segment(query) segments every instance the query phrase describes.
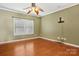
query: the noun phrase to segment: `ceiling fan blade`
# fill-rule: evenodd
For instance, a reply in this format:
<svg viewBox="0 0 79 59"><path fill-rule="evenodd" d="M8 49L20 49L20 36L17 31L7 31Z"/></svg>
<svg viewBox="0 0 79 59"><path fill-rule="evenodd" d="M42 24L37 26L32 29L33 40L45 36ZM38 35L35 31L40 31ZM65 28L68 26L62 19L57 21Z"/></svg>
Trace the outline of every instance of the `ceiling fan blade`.
<svg viewBox="0 0 79 59"><path fill-rule="evenodd" d="M32 11L30 10L26 13L28 14Z"/></svg>
<svg viewBox="0 0 79 59"><path fill-rule="evenodd" d="M43 12L44 12L44 10L40 8L38 9Z"/></svg>
<svg viewBox="0 0 79 59"><path fill-rule="evenodd" d="M31 8L32 7L26 7L28 8L24 8L24 10Z"/></svg>

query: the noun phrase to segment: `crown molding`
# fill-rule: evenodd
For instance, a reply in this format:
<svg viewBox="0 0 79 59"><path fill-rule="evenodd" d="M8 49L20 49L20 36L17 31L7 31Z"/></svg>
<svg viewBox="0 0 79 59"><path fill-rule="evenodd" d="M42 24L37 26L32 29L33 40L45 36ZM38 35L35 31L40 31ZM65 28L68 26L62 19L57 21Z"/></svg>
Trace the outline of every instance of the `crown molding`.
<svg viewBox="0 0 79 59"><path fill-rule="evenodd" d="M76 4L69 5L62 8L60 8L57 10L50 12L45 15L41 16L41 17L54 13L65 9L73 7L79 4L79 3L74 3Z"/></svg>
<svg viewBox="0 0 79 59"><path fill-rule="evenodd" d="M72 6L78 5L78 3L74 3L74 4L66 6L67 7L59 8L59 9L45 14L46 15L36 16L38 17L42 17L50 14L53 13L63 10L67 8L74 7ZM2 5L0 5L0 9L2 10L14 12L19 13L26 15L26 13L22 11L18 11L13 9L11 9ZM33 16L32 14L31 16Z"/></svg>

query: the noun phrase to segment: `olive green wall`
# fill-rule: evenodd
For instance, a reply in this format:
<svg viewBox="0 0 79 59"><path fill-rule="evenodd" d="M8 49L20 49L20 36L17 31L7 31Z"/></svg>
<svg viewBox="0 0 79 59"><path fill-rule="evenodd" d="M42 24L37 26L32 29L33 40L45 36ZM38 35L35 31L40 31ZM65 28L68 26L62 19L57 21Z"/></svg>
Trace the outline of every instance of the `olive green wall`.
<svg viewBox="0 0 79 59"><path fill-rule="evenodd" d="M61 28L59 27L62 25L57 23L57 22L60 16L61 17L65 20L63 21L65 21L63 25L64 35L64 37L68 40L64 41L66 42L79 45L79 5L75 5L77 6L74 6L70 8L65 9L54 13L52 13L41 18L41 34L40 35L44 37L57 40L57 38L60 34ZM52 8L52 7L51 6L51 8Z"/></svg>
<svg viewBox="0 0 79 59"><path fill-rule="evenodd" d="M0 10L0 41L6 41L16 39L22 38L35 37L39 36L39 35L43 37L47 37L48 38L57 40L57 38L60 34L61 29L60 26L62 25L57 23L57 22L60 16L61 17L64 19L65 23L63 24L64 28L63 26L64 33L64 37L67 39L66 42L75 44L79 45L79 25L78 27L79 23L79 5L75 5L77 6L74 6L70 8L65 9L57 12L53 13L50 14L40 18L38 17L28 16L23 14L12 12L7 11L3 10ZM34 27L35 34L31 35L16 36L16 38L13 34L13 21L12 16L22 18L29 19L33 19L35 23L35 29Z"/></svg>
<svg viewBox="0 0 79 59"><path fill-rule="evenodd" d="M35 37L39 36L40 28L40 18L36 17L28 16L26 15L13 12L2 10L0 10L0 41L6 41L20 38L24 38L31 37ZM16 17L28 19L33 19L35 23L35 25L34 23L35 27L34 30L35 34L31 35L26 36L28 35L20 36L16 36L16 38L13 34L13 19L12 18L13 16Z"/></svg>

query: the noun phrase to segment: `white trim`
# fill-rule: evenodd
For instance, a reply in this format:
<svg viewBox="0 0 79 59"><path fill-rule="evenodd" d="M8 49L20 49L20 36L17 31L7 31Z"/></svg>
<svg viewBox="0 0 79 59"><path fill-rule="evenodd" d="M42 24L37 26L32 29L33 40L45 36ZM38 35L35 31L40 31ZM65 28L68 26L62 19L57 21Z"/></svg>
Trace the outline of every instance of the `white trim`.
<svg viewBox="0 0 79 59"><path fill-rule="evenodd" d="M30 40L35 39L40 37L33 37L31 38L27 38L16 40L7 41L3 42L0 42L0 44L3 44L15 42L27 40Z"/></svg>
<svg viewBox="0 0 79 59"><path fill-rule="evenodd" d="M41 16L42 17L53 13L58 12L65 9L73 7L79 4L79 3L74 3L74 4L66 6L62 8L60 8L54 11L47 13L46 14Z"/></svg>
<svg viewBox="0 0 79 59"><path fill-rule="evenodd" d="M42 17L52 13L58 12L58 11L66 9L74 6L79 4L79 3L74 3L74 4L66 6L62 8L57 9L57 10L47 13L44 15L39 16L37 17ZM2 5L0 5L0 9L3 10L14 12L19 13L26 15L26 13L22 11L15 10ZM32 14L31 16L33 16Z"/></svg>
<svg viewBox="0 0 79 59"><path fill-rule="evenodd" d="M15 42L27 40L30 40L40 38L47 40L57 42L61 42L57 40L56 40L43 37L38 36L38 37L26 38L17 40L13 40L4 42L0 42L0 44L3 44ZM79 46L74 44L63 42L64 44L75 47L79 48Z"/></svg>
<svg viewBox="0 0 79 59"><path fill-rule="evenodd" d="M43 37L40 37L40 38L51 41L59 42L61 41L56 40ZM79 46L74 44L63 42L64 44L75 47L79 48Z"/></svg>

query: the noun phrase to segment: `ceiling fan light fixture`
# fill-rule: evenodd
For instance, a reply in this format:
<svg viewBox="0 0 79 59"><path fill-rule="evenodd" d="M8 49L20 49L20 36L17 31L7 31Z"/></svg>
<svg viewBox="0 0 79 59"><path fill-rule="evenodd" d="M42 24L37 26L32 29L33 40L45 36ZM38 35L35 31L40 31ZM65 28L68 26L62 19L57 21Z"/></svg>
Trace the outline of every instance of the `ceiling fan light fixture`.
<svg viewBox="0 0 79 59"><path fill-rule="evenodd" d="M26 11L28 9L27 15L28 14L30 14L32 12L36 13L36 15L39 15L40 10L42 13L43 11L44 10L35 5L35 3L32 3L31 7L26 8Z"/></svg>
<svg viewBox="0 0 79 59"><path fill-rule="evenodd" d="M37 7L34 9L37 11L39 11L39 8Z"/></svg>

